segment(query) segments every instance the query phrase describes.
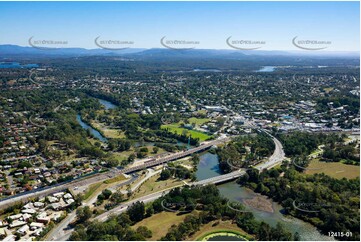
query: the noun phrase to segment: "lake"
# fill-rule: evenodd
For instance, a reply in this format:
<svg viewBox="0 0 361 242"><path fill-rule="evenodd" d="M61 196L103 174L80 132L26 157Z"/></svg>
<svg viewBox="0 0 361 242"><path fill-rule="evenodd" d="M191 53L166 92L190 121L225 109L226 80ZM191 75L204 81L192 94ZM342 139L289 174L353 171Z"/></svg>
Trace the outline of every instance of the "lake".
<svg viewBox="0 0 361 242"><path fill-rule="evenodd" d="M215 69L199 69L197 68L192 70L195 72L223 72L221 70Z"/></svg>
<svg viewBox="0 0 361 242"><path fill-rule="evenodd" d="M256 72L271 72L275 71L276 67L272 66L264 66L260 69L255 71Z"/></svg>

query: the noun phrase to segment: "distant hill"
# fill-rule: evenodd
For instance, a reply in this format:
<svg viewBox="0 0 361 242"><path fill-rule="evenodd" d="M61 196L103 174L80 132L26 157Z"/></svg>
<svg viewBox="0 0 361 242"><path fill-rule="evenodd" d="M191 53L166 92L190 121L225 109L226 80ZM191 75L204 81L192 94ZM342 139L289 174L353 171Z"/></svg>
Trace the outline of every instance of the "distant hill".
<svg viewBox="0 0 361 242"><path fill-rule="evenodd" d="M32 47L26 47L14 45L0 45L0 57L4 57L27 56L45 56L62 57L60 56L69 57L82 56L103 55L107 55L111 56L122 55L139 52L146 49L138 49L132 48L121 50L115 51L117 50L111 51L113 50L99 49L71 48L67 48L49 49L45 50Z"/></svg>
<svg viewBox="0 0 361 242"><path fill-rule="evenodd" d="M199 49L181 50L174 50L163 48L141 49L143 48L131 48L120 50L93 49L77 48L67 48L49 49L45 50L32 47L26 47L15 45L0 45L0 58L29 57L70 57L93 56L125 56L133 58L149 59L162 58L168 59L171 58L181 59L188 58L205 58L248 59L263 57L267 58L272 56L287 57L305 56L326 58L333 57L342 57L359 58L359 52L351 52L305 51L276 51L254 50L250 51L230 50Z"/></svg>

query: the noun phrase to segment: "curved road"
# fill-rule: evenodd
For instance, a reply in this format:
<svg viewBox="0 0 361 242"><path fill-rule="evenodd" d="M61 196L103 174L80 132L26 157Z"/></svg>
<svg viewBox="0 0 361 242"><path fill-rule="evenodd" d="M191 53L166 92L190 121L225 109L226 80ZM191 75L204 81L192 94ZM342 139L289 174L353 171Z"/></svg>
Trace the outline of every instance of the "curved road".
<svg viewBox="0 0 361 242"><path fill-rule="evenodd" d="M130 205L138 201L143 201L144 203L153 201L167 193L174 187L163 190L138 198L122 204L94 218L99 221L104 221L111 215L120 213L125 212ZM269 169L281 163L285 159L285 155L282 144L275 137L270 134L265 130L259 130L268 134L273 140L275 144L275 148L274 152L267 161L254 167L259 170ZM245 170L241 169L230 173L207 179L189 184L190 185L198 185L215 184L217 183L235 179L245 174ZM63 241L68 239L73 231L72 229L65 232L60 232L61 236L55 237L51 237L52 240Z"/></svg>

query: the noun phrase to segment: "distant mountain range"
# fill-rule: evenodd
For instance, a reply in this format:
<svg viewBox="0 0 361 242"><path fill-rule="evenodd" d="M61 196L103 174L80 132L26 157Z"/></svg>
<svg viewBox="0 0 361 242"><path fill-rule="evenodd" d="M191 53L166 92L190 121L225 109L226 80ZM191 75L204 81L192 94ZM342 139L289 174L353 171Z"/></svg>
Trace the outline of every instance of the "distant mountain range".
<svg viewBox="0 0 361 242"><path fill-rule="evenodd" d="M360 54L359 52L346 52L324 51L274 51L254 50L250 51L230 50L197 49L183 50L176 50L155 48L151 49L131 48L120 50L95 49L75 48L42 49L31 47L26 47L15 45L0 45L0 59L20 57L70 57L93 56L125 56L135 58L213 58L241 59L259 56L303 56L326 57L338 57L359 58Z"/></svg>

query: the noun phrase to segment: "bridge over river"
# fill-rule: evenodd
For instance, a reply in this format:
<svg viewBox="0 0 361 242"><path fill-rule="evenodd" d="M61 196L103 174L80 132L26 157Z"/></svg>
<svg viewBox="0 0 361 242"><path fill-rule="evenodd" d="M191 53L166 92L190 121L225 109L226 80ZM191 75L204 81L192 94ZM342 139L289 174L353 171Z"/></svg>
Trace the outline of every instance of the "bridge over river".
<svg viewBox="0 0 361 242"><path fill-rule="evenodd" d="M283 150L283 147L279 140L278 140L273 136L266 131L264 130L260 130L264 132L272 138L275 145L275 149L273 154L269 157L267 161L259 164L254 167L256 169L261 170L265 169L269 169L281 163L285 158L285 154ZM246 169L241 169L225 174L192 183L191 185L197 185L218 184L237 179L237 178L246 174Z"/></svg>

